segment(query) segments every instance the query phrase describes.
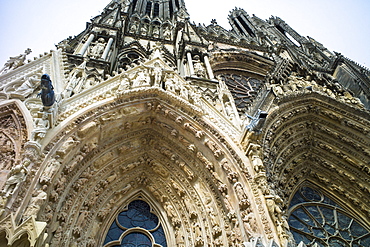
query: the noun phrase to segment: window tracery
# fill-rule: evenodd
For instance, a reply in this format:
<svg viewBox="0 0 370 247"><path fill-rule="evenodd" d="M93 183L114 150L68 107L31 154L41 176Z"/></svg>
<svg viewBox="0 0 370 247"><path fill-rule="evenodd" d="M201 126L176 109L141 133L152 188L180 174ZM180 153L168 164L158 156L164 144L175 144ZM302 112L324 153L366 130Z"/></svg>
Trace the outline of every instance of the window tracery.
<svg viewBox="0 0 370 247"><path fill-rule="evenodd" d="M339 247L343 246L360 247L370 246L370 231L364 226L359 223L350 213L320 191L307 186L302 186L295 194L290 204L288 223L291 231L297 244L302 241L308 246L322 246Z"/></svg>
<svg viewBox="0 0 370 247"><path fill-rule="evenodd" d="M262 87L262 83L260 80L243 75L231 74L220 74L218 78L225 82L225 83L232 94L234 98L236 107L240 113L248 112L250 107L252 104L258 93Z"/></svg>
<svg viewBox="0 0 370 247"><path fill-rule="evenodd" d="M128 204L127 208L118 214L109 229L104 242L104 247L119 247L117 246L126 247L149 247L153 246L163 247L167 247L166 239L162 225L157 216L150 210L150 206L144 201L140 200L135 200Z"/></svg>

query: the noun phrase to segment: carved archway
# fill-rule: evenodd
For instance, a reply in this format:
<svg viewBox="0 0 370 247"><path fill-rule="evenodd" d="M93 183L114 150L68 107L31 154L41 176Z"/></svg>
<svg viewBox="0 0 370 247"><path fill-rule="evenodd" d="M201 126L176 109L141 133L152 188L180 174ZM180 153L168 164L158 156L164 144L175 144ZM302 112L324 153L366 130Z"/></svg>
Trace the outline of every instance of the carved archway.
<svg viewBox="0 0 370 247"><path fill-rule="evenodd" d="M276 191L284 200L284 210L287 208L298 186L304 181L309 181L329 191L330 195L362 218L365 225L370 226L369 203L369 184L368 180L370 155L368 147L370 143L368 128L370 122L364 111L341 103L329 97L312 92L290 96L278 100L277 107L270 112L263 129L264 161L267 166L267 174L269 181L273 183Z"/></svg>
<svg viewBox="0 0 370 247"><path fill-rule="evenodd" d="M37 174L30 182L34 192L44 189L48 196L37 213L38 219L48 223L47 231L48 235L47 242L53 245L81 245L94 246L102 243L104 236L114 214L131 197L139 192L147 195L160 211L163 219L163 225L169 246L177 245L182 246L201 246L205 244L213 246L224 246L231 242L236 244L262 234L273 237L262 203L251 204L259 194L251 184L247 161L241 150L231 144L218 128L213 126L197 109L159 89L146 89L126 94L119 95L111 101L86 110L64 124L62 129L44 147L44 151L48 153ZM23 207L23 217L27 216L32 207ZM256 229L265 229L263 234ZM48 189L41 187L46 184Z"/></svg>

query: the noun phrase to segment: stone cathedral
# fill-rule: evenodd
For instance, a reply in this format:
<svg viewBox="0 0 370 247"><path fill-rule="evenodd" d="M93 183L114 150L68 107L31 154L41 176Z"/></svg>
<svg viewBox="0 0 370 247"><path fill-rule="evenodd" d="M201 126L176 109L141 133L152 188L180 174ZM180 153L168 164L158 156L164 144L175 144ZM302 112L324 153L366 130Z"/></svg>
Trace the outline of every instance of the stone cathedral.
<svg viewBox="0 0 370 247"><path fill-rule="evenodd" d="M31 60L27 58L31 50L9 59L0 71L0 247L113 247L305 247L333 246L370 247L370 71L341 54L330 51L313 38L301 36L278 16L263 20L237 7L227 16L232 29L226 29L218 25L215 19L208 25L192 23L183 0L111 0L101 13L88 23L85 30L58 43L56 49Z"/></svg>

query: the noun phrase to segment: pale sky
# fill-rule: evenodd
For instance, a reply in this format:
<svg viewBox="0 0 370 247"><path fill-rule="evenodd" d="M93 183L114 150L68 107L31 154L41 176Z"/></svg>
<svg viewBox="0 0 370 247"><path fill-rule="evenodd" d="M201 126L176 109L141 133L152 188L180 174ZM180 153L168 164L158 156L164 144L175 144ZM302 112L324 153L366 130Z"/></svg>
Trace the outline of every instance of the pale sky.
<svg viewBox="0 0 370 247"><path fill-rule="evenodd" d="M331 51L336 51L366 67L370 68L370 0L228 0L224 1L214 0L184 0L192 22L210 24L211 19L216 19L218 23L226 29L230 29L227 19L230 10L236 7L243 8L250 15L254 14L261 19L268 19L271 15L280 17L289 25L302 36L309 36L321 43ZM15 56L23 53L26 48L30 48L33 52L26 58L31 59L39 54L55 49L55 44L68 37L77 35L84 30L90 19L100 13L111 0L65 0L61 1L53 0L0 0L0 69L10 56Z"/></svg>

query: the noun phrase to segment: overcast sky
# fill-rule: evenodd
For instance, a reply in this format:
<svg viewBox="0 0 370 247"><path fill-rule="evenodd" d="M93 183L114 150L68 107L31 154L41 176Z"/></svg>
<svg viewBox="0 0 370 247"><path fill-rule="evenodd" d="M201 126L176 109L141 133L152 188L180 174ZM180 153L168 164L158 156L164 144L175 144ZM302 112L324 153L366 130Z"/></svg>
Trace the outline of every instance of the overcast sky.
<svg viewBox="0 0 370 247"><path fill-rule="evenodd" d="M301 35L312 37L332 51L340 52L345 56L369 68L370 64L370 0L225 0L184 0L192 22L210 24L211 19L216 19L218 23L226 29L230 29L227 19L230 10L236 7L241 7L250 15L254 14L261 19L268 19L271 15L280 17ZM65 0L61 1L53 0L0 0L0 68L10 56L15 56L23 53L26 48L31 48L33 52L27 58L31 58L55 48L55 44L69 36L75 36L84 30L89 20L100 13L111 0Z"/></svg>

